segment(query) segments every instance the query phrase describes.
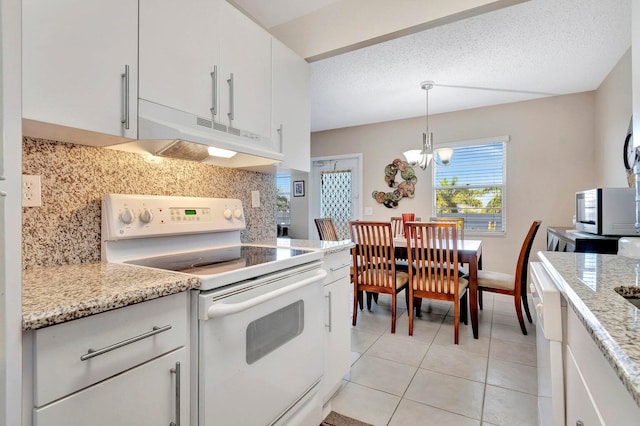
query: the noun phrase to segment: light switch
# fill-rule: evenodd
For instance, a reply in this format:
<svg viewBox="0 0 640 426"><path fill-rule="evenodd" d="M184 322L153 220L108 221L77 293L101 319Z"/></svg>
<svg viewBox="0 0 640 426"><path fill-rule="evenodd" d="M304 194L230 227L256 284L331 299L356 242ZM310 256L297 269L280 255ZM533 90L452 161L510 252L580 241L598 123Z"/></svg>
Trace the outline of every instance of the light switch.
<svg viewBox="0 0 640 426"><path fill-rule="evenodd" d="M372 207L365 207L364 213L366 216L370 216L373 215Z"/></svg>
<svg viewBox="0 0 640 426"><path fill-rule="evenodd" d="M251 191L251 196L252 208L259 208L260 206L260 195L259 191Z"/></svg>

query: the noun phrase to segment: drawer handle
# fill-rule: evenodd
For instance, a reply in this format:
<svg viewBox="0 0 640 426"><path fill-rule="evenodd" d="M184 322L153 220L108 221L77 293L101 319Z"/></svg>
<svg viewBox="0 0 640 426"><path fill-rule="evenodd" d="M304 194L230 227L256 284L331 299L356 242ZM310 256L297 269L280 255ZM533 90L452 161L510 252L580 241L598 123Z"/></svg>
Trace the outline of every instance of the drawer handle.
<svg viewBox="0 0 640 426"><path fill-rule="evenodd" d="M327 299L328 309L328 315L329 321L328 325L325 325L326 329L327 327L330 334L332 330L332 295L331 291L329 291L327 296L324 297Z"/></svg>
<svg viewBox="0 0 640 426"><path fill-rule="evenodd" d="M350 267L351 265L350 263L346 263L344 264L343 264L334 268L330 268L331 273L332 272L335 272L346 267Z"/></svg>
<svg viewBox="0 0 640 426"><path fill-rule="evenodd" d="M181 375L181 367L180 362L176 362L175 368L169 369L171 373L176 375L176 379L175 392L176 396L175 405L175 409L176 421L170 423L170 426L180 426L180 421L181 413L180 409L181 405L181 393L180 389Z"/></svg>
<svg viewBox="0 0 640 426"><path fill-rule="evenodd" d="M81 361L85 361L92 358L133 343L158 334L167 331L173 327L170 325L165 326L161 327L154 326L152 330L148 332L142 334L122 341L106 347L97 350L89 349L88 352L80 357Z"/></svg>

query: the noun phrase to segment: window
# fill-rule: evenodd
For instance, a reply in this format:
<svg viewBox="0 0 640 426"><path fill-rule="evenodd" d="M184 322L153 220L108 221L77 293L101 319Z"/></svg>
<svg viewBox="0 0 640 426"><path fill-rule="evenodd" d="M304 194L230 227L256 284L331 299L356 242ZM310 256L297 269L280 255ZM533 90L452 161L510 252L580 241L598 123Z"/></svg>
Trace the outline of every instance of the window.
<svg viewBox="0 0 640 426"><path fill-rule="evenodd" d="M442 217L463 217L465 221L465 232L496 234L502 234L506 231L505 211L506 169L506 143L509 137L502 137L459 143L448 146L454 150L450 163L446 165L434 163L434 182L435 216Z"/></svg>
<svg viewBox="0 0 640 426"><path fill-rule="evenodd" d="M289 226L291 222L290 202L291 198L291 175L276 175L276 223L279 225L284 225Z"/></svg>

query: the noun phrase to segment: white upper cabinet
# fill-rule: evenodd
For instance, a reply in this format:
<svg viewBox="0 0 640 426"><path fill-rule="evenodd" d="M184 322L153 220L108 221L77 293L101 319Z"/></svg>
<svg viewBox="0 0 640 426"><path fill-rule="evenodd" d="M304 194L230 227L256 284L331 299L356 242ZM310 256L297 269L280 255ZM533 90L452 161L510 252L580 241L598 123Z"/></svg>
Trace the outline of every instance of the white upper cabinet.
<svg viewBox="0 0 640 426"><path fill-rule="evenodd" d="M221 17L219 38L220 44L220 59L221 63L219 79L220 94L219 103L221 116L217 120L230 127L252 133L268 140L271 139L271 100L272 92L271 69L271 37L268 33L231 5L224 1L220 3Z"/></svg>
<svg viewBox="0 0 640 426"><path fill-rule="evenodd" d="M140 99L146 101L213 121L213 129L220 133L210 137L228 142L222 147L253 154L277 153L281 157L279 147L271 138L271 101L272 93L271 70L271 35L224 0L140 0ZM148 108L148 103L140 101L140 116L145 119L164 120ZM186 123L193 121L193 117L183 117ZM210 123L204 122L205 126L212 127Z"/></svg>
<svg viewBox="0 0 640 426"><path fill-rule="evenodd" d="M282 167L305 172L310 172L310 71L309 64L281 42L274 38L272 44L273 98L273 112L272 138L280 146L285 157Z"/></svg>
<svg viewBox="0 0 640 426"><path fill-rule="evenodd" d="M137 121L138 1L128 0L23 0L22 37L23 48L22 69L23 118L134 139L137 134Z"/></svg>
<svg viewBox="0 0 640 426"><path fill-rule="evenodd" d="M165 0L140 0L140 30L139 34L140 78L140 98L202 117L211 118L215 94L215 82L213 73L220 64L218 44L218 26L219 2L212 0L189 0L185 1Z"/></svg>

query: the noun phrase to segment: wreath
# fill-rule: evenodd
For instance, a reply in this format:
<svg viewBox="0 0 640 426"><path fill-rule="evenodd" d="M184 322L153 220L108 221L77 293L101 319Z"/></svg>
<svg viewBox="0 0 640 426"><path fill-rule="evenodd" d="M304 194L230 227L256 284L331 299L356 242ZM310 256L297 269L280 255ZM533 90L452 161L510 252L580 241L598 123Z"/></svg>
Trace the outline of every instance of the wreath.
<svg viewBox="0 0 640 426"><path fill-rule="evenodd" d="M417 178L413 169L407 162L396 158L389 164L385 168L385 180L389 188L394 189L388 192L378 191L373 191L372 196L377 202L383 204L388 208L397 208L399 202L403 197L414 198L415 194L415 185ZM399 170L403 181L399 182L395 179Z"/></svg>

